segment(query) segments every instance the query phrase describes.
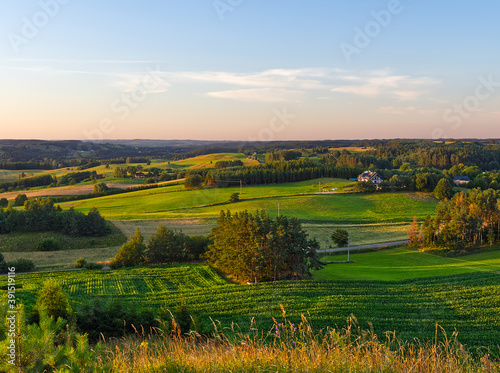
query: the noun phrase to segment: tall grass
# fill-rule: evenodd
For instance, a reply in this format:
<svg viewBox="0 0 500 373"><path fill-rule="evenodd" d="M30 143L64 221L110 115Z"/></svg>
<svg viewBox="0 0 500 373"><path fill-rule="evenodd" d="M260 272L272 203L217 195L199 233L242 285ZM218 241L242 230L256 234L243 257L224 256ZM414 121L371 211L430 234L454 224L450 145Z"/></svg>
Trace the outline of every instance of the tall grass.
<svg viewBox="0 0 500 373"><path fill-rule="evenodd" d="M142 330L133 338L106 342L106 347L100 359L115 372L190 372L195 373L230 372L409 372L500 372L500 362L492 360L488 354L477 357L465 349L457 340L455 334L448 338L440 327L436 325L436 340L427 342L401 343L393 333L387 333L386 341L382 343L372 331L364 331L357 327L354 318L343 330L329 329L314 331L304 315L297 326L286 320L286 314L283 309L283 320L279 322L275 320L273 328L269 331L262 331L252 327L245 333L238 331L234 324L231 330L223 331L215 321L213 338L204 339L194 334L184 337L177 334L163 335L157 333L147 337Z"/></svg>

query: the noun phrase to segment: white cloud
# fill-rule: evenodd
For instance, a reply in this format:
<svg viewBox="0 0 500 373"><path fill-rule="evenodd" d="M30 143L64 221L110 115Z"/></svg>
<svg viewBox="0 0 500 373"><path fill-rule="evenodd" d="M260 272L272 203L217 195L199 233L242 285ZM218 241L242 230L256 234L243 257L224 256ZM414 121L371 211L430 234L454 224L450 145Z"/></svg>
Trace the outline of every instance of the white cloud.
<svg viewBox="0 0 500 373"><path fill-rule="evenodd" d="M229 99L247 102L279 103L288 102L297 102L302 100L304 92L295 90L282 89L276 88L255 88L253 89L248 89L234 90L210 92L207 93L208 96L218 98Z"/></svg>
<svg viewBox="0 0 500 373"><path fill-rule="evenodd" d="M317 69L309 68L307 69L275 69L254 73L239 73L206 71L202 72L180 72L171 74L172 78L182 80L188 80L235 85L239 86L277 88L314 89L324 89L329 87L323 84L322 81L329 73L323 69Z"/></svg>
<svg viewBox="0 0 500 373"><path fill-rule="evenodd" d="M351 75L339 76L340 79L348 82L349 84L340 85L330 89L335 92L347 93L371 98L381 96L403 101L415 100L427 92L430 87L438 83L438 81L434 79L426 77L415 78L403 75L392 75L387 71L377 71L364 75Z"/></svg>

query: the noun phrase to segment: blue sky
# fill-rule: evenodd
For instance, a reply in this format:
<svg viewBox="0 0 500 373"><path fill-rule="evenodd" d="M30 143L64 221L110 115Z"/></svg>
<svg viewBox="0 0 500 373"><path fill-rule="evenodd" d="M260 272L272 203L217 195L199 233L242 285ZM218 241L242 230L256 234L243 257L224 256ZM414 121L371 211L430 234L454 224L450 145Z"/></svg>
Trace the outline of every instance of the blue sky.
<svg viewBox="0 0 500 373"><path fill-rule="evenodd" d="M377 1L349 0L177 0L154 1L56 0L1 0L0 7L0 118L3 138L84 139L108 138L113 139L136 138L232 140L336 139L377 138L499 137L500 107L500 51L498 47L500 2L402 0Z"/></svg>

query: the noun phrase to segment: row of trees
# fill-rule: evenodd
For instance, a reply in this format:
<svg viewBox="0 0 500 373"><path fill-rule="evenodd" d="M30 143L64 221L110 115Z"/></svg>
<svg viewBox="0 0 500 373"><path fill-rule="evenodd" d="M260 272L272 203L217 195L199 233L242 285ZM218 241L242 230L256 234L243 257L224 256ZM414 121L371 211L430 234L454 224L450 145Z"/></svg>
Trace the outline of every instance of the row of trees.
<svg viewBox="0 0 500 373"><path fill-rule="evenodd" d="M57 182L57 179L50 175L40 175L42 176L37 176L29 178L25 178L19 179L15 181L7 182L0 183L0 190L6 191L9 190L30 188L42 186L47 186Z"/></svg>
<svg viewBox="0 0 500 373"><path fill-rule="evenodd" d="M437 207L435 219L427 216L421 225L415 218L408 234L411 245L420 245L442 247L452 250L461 250L487 243L492 244L499 240L500 228L500 192L490 189L483 191L479 189L474 189L467 193L461 192L454 195L451 199L442 201Z"/></svg>
<svg viewBox="0 0 500 373"><path fill-rule="evenodd" d="M206 236L187 236L180 232L175 232L159 224L158 231L154 233L146 245L141 230L137 229L134 235L130 237L129 241L122 246L115 257L112 263L113 267L127 267L145 264L175 263L200 260L207 249L209 240Z"/></svg>
<svg viewBox="0 0 500 373"><path fill-rule="evenodd" d="M86 215L80 212L77 212L72 208L64 212L59 206L55 207L53 201L49 198L39 198L36 200L32 199L25 201L24 210L16 210L11 207L5 210L0 209L0 234L4 234L14 232L32 232L59 231L72 236L103 236L110 233L110 229L105 220L100 214L98 210L94 208Z"/></svg>
<svg viewBox="0 0 500 373"><path fill-rule="evenodd" d="M247 212L234 213L221 211L218 221L218 225L212 229L210 237L212 242L206 255L209 263L240 281L260 281L293 278L302 278L309 274L311 268L319 269L320 265L316 251L320 246L315 239L308 239L298 219L281 216L274 220L263 210L253 215Z"/></svg>

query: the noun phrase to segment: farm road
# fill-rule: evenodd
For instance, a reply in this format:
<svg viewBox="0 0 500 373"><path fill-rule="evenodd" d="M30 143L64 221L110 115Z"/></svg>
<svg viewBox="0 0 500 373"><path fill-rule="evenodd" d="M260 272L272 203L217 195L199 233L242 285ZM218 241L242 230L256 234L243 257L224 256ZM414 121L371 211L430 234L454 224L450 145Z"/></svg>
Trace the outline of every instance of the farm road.
<svg viewBox="0 0 500 373"><path fill-rule="evenodd" d="M406 240L404 241L399 241L383 243L370 244L357 246L345 247L340 248L324 249L317 250L318 253L334 252L341 251L351 250L368 249L373 248L386 247L402 245L406 244L410 241Z"/></svg>

